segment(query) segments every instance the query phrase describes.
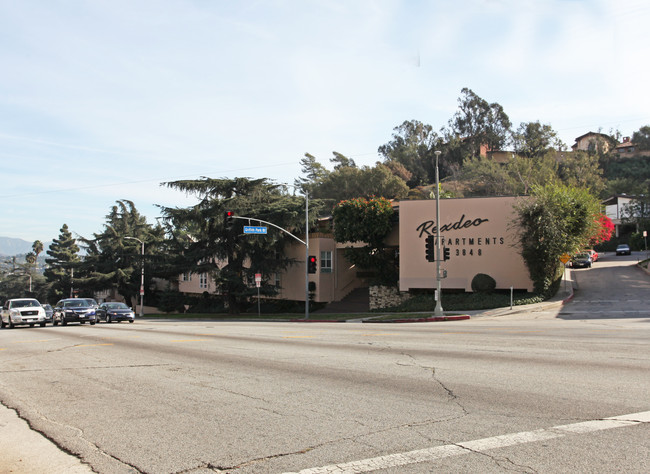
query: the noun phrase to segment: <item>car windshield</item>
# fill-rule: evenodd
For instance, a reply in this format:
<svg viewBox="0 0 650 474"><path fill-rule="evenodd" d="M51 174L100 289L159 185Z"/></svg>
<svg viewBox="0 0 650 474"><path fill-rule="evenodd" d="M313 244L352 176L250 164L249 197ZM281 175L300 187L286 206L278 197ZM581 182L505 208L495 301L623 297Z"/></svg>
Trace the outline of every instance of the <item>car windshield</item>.
<svg viewBox="0 0 650 474"><path fill-rule="evenodd" d="M83 300L74 300L70 301L65 301L63 304L64 307L71 308L84 308L89 307L89 305L87 301Z"/></svg>
<svg viewBox="0 0 650 474"><path fill-rule="evenodd" d="M580 259L585 259L590 258L590 255L585 253L581 253L583 254L578 254L574 257Z"/></svg>
<svg viewBox="0 0 650 474"><path fill-rule="evenodd" d="M131 309L124 303L111 303L106 305L107 309Z"/></svg>
<svg viewBox="0 0 650 474"><path fill-rule="evenodd" d="M11 305L12 308L37 307L41 306L40 305L40 303L36 300L18 300L12 302Z"/></svg>

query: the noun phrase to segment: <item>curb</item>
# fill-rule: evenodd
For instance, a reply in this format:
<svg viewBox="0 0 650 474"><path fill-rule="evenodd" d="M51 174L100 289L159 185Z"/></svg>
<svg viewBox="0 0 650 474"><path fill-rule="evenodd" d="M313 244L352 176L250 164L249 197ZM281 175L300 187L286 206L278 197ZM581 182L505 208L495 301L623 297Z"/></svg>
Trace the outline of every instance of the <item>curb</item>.
<svg viewBox="0 0 650 474"><path fill-rule="evenodd" d="M344 323L347 321L343 320L329 320L307 319L290 319L289 322L304 323Z"/></svg>
<svg viewBox="0 0 650 474"><path fill-rule="evenodd" d="M429 322L440 322L453 321L466 320L470 319L470 315L461 315L459 316L452 316L432 317L412 319L401 319L379 320L363 320L362 323L406 323Z"/></svg>

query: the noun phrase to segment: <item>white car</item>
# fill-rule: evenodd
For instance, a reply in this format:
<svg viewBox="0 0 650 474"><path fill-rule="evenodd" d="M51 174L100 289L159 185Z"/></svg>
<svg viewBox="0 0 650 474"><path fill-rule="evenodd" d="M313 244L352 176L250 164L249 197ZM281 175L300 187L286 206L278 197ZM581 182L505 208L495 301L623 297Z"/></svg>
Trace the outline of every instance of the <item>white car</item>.
<svg viewBox="0 0 650 474"><path fill-rule="evenodd" d="M45 310L36 299L28 298L23 298L19 299L10 299L5 302L1 310L0 325L3 328L7 327L12 328L18 325L28 325L33 328L37 323L44 328L46 324L46 317Z"/></svg>

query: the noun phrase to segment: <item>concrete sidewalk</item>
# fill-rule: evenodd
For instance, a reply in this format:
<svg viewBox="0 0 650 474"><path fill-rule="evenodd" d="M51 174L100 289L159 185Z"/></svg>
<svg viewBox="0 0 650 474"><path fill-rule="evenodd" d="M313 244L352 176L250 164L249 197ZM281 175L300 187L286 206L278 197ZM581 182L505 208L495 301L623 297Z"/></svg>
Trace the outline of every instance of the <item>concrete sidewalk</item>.
<svg viewBox="0 0 650 474"><path fill-rule="evenodd" d="M77 458L62 451L52 442L39 433L31 429L25 420L21 419L14 410L0 404L0 473L25 474L45 473L56 474L71 474L92 473L93 471L89 466L84 464Z"/></svg>

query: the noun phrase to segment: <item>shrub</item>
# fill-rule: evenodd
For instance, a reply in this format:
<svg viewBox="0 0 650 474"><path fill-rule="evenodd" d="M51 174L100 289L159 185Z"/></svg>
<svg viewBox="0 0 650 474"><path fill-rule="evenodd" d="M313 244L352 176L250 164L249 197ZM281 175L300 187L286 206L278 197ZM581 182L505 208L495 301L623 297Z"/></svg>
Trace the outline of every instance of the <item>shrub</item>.
<svg viewBox="0 0 650 474"><path fill-rule="evenodd" d="M476 274L472 280L471 285L472 291L479 293L490 293L494 291L496 287L496 281L492 277L484 273L480 273Z"/></svg>

